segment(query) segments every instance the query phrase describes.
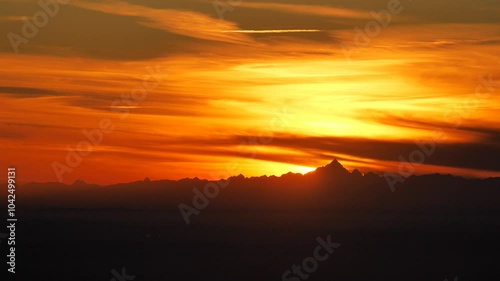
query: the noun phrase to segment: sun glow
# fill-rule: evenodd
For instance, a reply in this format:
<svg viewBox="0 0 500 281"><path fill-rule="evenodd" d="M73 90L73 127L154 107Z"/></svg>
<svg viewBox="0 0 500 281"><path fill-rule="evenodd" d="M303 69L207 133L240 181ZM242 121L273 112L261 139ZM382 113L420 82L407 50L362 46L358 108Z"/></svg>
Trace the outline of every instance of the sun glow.
<svg viewBox="0 0 500 281"><path fill-rule="evenodd" d="M316 167L299 166L295 166L292 170L292 172L297 173L303 174L304 175L317 169L316 168Z"/></svg>

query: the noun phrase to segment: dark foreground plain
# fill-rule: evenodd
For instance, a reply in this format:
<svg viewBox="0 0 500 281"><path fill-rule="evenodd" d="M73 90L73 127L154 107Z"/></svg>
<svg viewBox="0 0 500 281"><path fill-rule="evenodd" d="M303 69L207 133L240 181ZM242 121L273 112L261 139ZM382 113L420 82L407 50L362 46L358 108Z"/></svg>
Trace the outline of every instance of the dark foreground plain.
<svg viewBox="0 0 500 281"><path fill-rule="evenodd" d="M320 238L341 244L326 260L318 263L317 269L303 278L288 276L289 280L338 280L342 281L387 280L429 281L458 280L500 280L499 254L500 250L500 228L499 179L472 180L440 175L421 176L408 179L392 193L383 179L375 176L349 173L335 161L310 175L287 175L275 178L247 179L237 177L197 215L192 215L188 226L177 207L181 203L192 204L192 187L203 188L204 181L188 180L162 187L166 182L142 182L110 187L87 186L81 183L71 186L48 187L40 184L25 185L23 191L19 190L16 236L17 243L15 280L158 281L179 280L281 281L283 273L312 255ZM63 201L53 196L61 189L58 194L66 194ZM127 276L121 279L113 275L124 272ZM6 243L1 243L2 253L6 253ZM291 193L281 193L288 187ZM104 209L100 202L109 206Z"/></svg>
<svg viewBox="0 0 500 281"><path fill-rule="evenodd" d="M26 218L19 222L18 237L18 256L16 280L112 280L111 269L119 271L125 266L127 274L135 276L135 280L282 280L282 274L294 264L300 265L305 258L313 255L313 251L317 245L316 238L331 235L333 242L341 243L340 247L310 275L309 280L433 280L442 281L446 278L452 280L456 275L461 280L500 280L500 268L498 264L500 249L500 213L469 215L463 214L375 213L291 212L204 212L187 227L178 212L52 210L21 214Z"/></svg>

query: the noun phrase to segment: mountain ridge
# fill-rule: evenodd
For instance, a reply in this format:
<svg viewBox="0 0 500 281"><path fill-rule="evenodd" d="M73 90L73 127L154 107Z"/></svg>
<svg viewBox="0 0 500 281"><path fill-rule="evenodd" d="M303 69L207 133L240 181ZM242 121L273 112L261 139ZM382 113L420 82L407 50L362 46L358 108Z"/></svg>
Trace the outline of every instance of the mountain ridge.
<svg viewBox="0 0 500 281"><path fill-rule="evenodd" d="M306 174L289 173L278 176L245 177L240 175L218 180L208 180L199 178L175 180L146 180L102 186L78 181L70 185L46 183L36 183L26 184L17 190L18 196L23 199L26 208L115 208L153 210L177 210L181 204L192 206L197 204L196 200L208 201L206 210L317 210L394 211L463 211L500 210L498 202L500 195L500 178L469 179L458 176L437 174L413 175L396 184L392 190L384 177L370 172L363 174L356 169L351 172L347 171L337 160L329 164Z"/></svg>
<svg viewBox="0 0 500 281"><path fill-rule="evenodd" d="M304 174L300 173L287 172L279 176L277 175L269 175L253 176L247 177L242 174L235 176L231 176L227 178L215 179L201 179L197 177L190 178L172 179L165 179L151 180L148 176L142 180L138 180L130 182L107 184L86 183L86 181L79 179L70 184L58 182L29 182L21 184L21 186L42 185L54 185L72 187L96 186L103 187L108 187L120 185L124 185L145 182L164 182L195 181L212 181L225 180L244 177L244 179L261 178L280 178L284 176L295 175L305 176L312 173L318 173L333 176L344 176L353 175L356 177L370 177L373 179L376 177L383 179L384 175L371 172L362 173L359 169L355 168L350 173L336 158L326 165L318 167L313 171ZM458 178L475 180L490 179L500 179L500 177L474 178L469 178L457 175L449 174L434 173L430 174L412 175L408 177L400 176L406 180L412 177L418 177L434 175L458 177Z"/></svg>

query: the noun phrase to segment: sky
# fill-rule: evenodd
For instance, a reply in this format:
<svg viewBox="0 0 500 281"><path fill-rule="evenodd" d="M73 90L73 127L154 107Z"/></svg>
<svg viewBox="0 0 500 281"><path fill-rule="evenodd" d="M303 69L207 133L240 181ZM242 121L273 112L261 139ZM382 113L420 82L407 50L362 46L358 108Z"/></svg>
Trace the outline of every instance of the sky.
<svg viewBox="0 0 500 281"><path fill-rule="evenodd" d="M0 137L3 169L15 165L20 182L71 182L79 179L92 183L107 184L140 180L193 178L216 179L241 174L246 176L279 175L289 172L306 173L337 159L349 170L357 168L363 172L401 172L410 160L410 174L449 173L472 177L500 176L500 15L500 2L493 0L398 0L260 1L238 0L219 1L161 0L122 1L54 0L25 0L0 0L0 97Z"/></svg>

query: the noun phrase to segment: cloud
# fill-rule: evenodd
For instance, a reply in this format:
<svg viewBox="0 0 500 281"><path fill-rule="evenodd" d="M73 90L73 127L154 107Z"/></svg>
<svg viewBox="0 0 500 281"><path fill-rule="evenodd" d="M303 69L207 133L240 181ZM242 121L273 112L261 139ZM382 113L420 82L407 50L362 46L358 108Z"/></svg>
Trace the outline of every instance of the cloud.
<svg viewBox="0 0 500 281"><path fill-rule="evenodd" d="M31 18L32 17L20 16L0 16L0 21L23 21L21 20L26 19L30 20Z"/></svg>
<svg viewBox="0 0 500 281"><path fill-rule="evenodd" d="M154 138L150 137L127 147L139 151L147 151L167 154L172 153L180 153L184 155L201 156L206 157L210 156L238 158L244 161L253 154L256 160L262 160L276 163L317 166L323 161L335 158L362 163L371 163L380 171L388 171L397 166L401 156L408 161L411 153L421 148L412 140L385 140L365 138L347 137L315 136L280 134L276 134L269 144L262 144L257 141L254 145L248 144L249 140L259 140L259 135L230 135L199 138L189 137L180 137L176 139L169 139L159 135ZM500 145L496 142L485 142L479 140L475 142L465 143L447 142L436 144L434 153L425 158L423 165L415 165L418 174L419 167L428 166L434 166L437 172L452 168L496 172L500 172L500 162L496 160L500 152ZM500 136L500 130L486 130L488 134L497 138Z"/></svg>
<svg viewBox="0 0 500 281"><path fill-rule="evenodd" d="M321 30L313 29L281 29L279 30L230 30L224 31L222 32L233 33L241 33L260 34L264 34L271 33L269 34L276 33L306 33L321 32Z"/></svg>
<svg viewBox="0 0 500 281"><path fill-rule="evenodd" d="M360 158L381 161L398 162L401 154L406 160L411 152L420 149L414 142L408 141L386 140L381 140L362 138L340 137L291 136L281 135L274 138L272 144L273 146L280 147L284 149L292 149L313 155L320 153L324 155L334 155L338 154L350 156L354 158ZM500 145L497 143L486 143L479 141L471 143L447 143L437 144L434 153L425 159L425 165L434 165L444 167L450 167L471 169L500 172L500 161L497 159L500 154ZM273 160L281 162L287 162L286 157L277 157ZM240 140L248 137L235 137ZM495 132L497 139L500 131Z"/></svg>
<svg viewBox="0 0 500 281"><path fill-rule="evenodd" d="M432 131L436 129L442 129L450 134L455 134L463 136L470 136L475 141L490 145L496 145L500 144L500 124L496 124L483 122L482 126L477 125L473 126L469 124L463 124L458 127L454 127L454 121L451 123L427 120L418 120L390 115L386 115L385 117L375 119L382 124L387 124L403 128L421 129L423 130ZM464 118L463 122L468 121Z"/></svg>
<svg viewBox="0 0 500 281"><path fill-rule="evenodd" d="M339 18L362 19L371 19L372 17L369 12L360 10L337 8L327 6L311 5L290 4L272 3L264 3L248 2L244 1L238 6L255 9L272 10L282 12L292 13L299 14L303 14Z"/></svg>
<svg viewBox="0 0 500 281"><path fill-rule="evenodd" d="M62 94L57 91L52 90L35 88L23 87L0 87L0 94L11 95L15 97L22 98L30 97L45 96L57 96Z"/></svg>
<svg viewBox="0 0 500 281"><path fill-rule="evenodd" d="M156 9L138 5L129 4L124 2L112 1L102 3L79 1L75 1L71 4L79 8L102 12L104 13L124 16L137 17L140 24L152 28L163 30L182 35L195 38L229 43L242 44L252 43L252 39L242 34L221 32L224 30L237 30L240 28L234 23L213 18L204 14L196 12L170 9Z"/></svg>

